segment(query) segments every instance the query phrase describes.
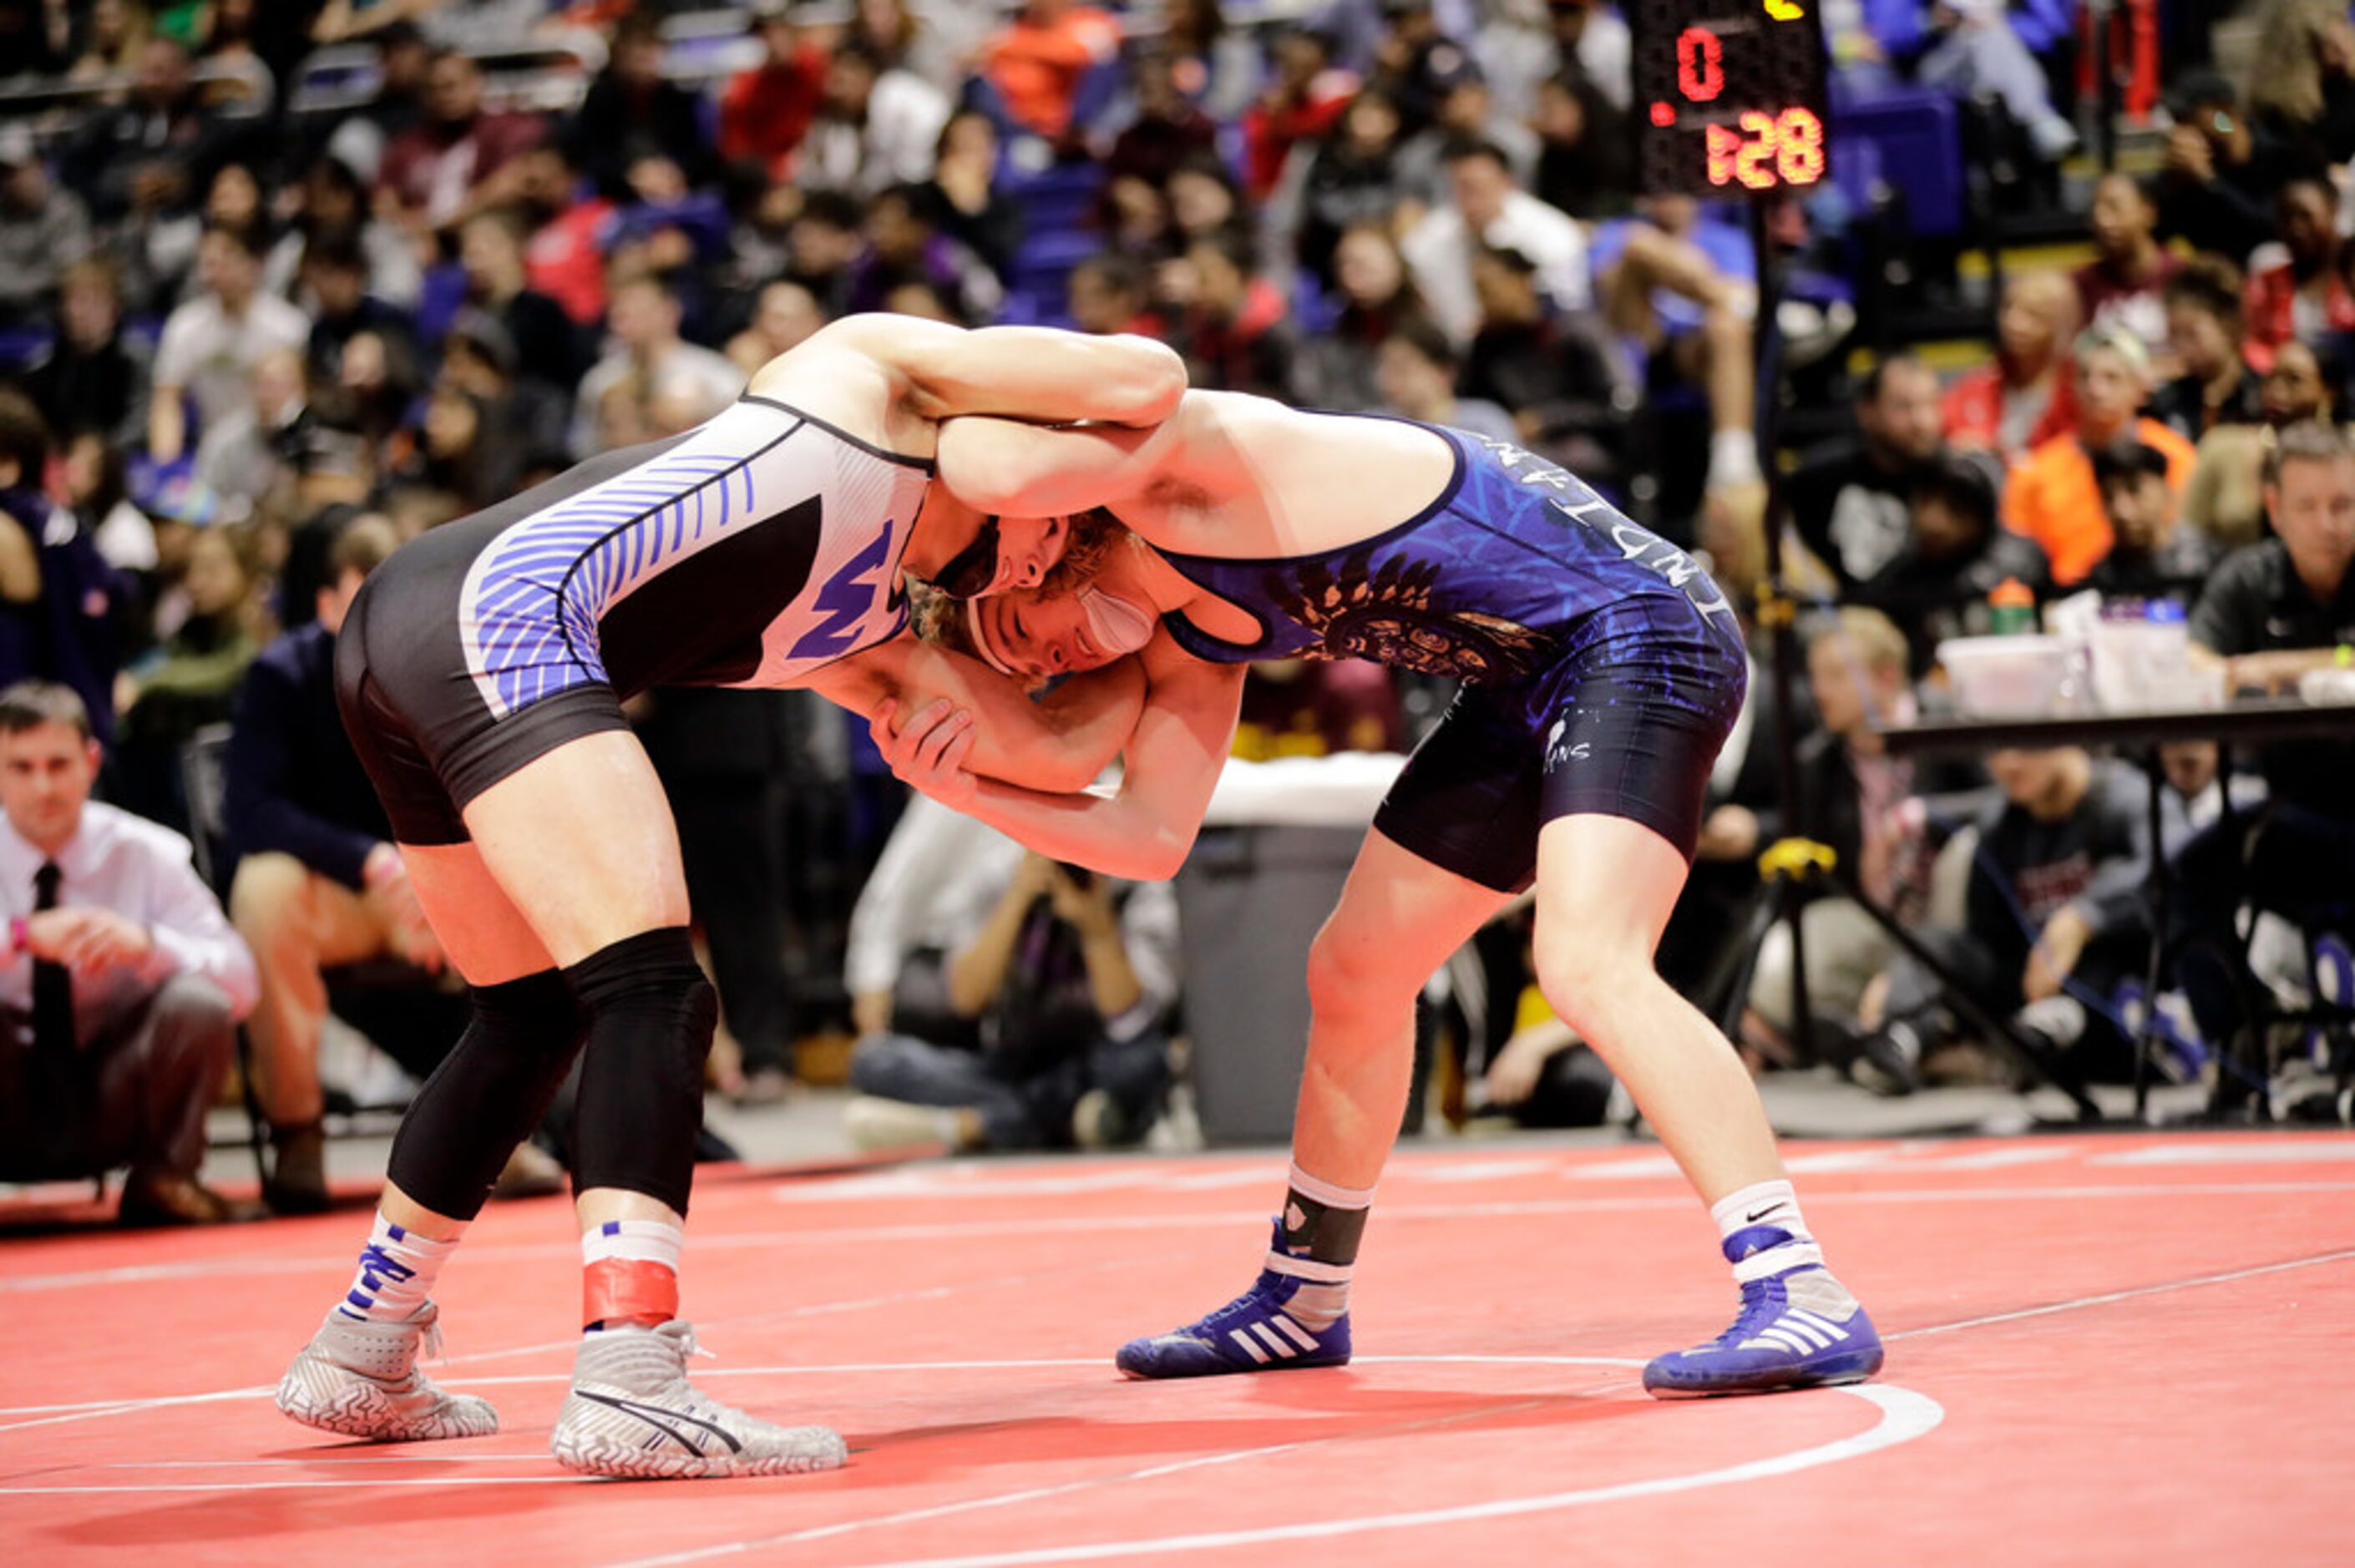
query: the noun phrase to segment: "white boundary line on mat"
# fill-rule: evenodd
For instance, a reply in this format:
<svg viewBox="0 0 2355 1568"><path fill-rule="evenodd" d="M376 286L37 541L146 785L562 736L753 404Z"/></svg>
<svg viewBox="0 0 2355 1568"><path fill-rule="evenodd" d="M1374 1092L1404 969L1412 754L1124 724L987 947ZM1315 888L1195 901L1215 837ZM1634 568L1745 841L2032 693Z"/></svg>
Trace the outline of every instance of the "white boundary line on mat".
<svg viewBox="0 0 2355 1568"><path fill-rule="evenodd" d="M1375 1515L1360 1515L1238 1530L1069 1545L958 1557L899 1562L890 1568L1013 1568L1017 1565L1082 1562L1348 1536L1387 1531L1465 1523L1551 1511L1614 1500L1674 1493L1785 1475L1868 1455L1926 1435L1944 1420L1945 1409L1930 1397L1902 1387L1864 1384L1834 1390L1876 1406L1880 1418L1867 1431L1800 1450L1696 1472L1537 1496ZM1209 1463L1264 1457L1319 1446L1310 1442L1220 1455L996 1499L805 1530L629 1562L619 1568L651 1568L753 1552L766 1553L860 1529L922 1521L947 1512L1160 1477ZM1499 1357L1433 1357L1433 1361L1633 1368L1642 1363L1618 1358ZM1382 1360L1404 1363L1426 1358L1395 1356Z"/></svg>

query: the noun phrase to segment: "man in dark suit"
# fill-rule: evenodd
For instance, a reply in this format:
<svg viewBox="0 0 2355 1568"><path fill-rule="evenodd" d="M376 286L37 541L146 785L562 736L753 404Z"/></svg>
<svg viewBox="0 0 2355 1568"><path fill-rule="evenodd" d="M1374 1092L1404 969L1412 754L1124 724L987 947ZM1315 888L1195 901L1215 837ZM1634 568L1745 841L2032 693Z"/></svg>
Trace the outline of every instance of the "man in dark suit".
<svg viewBox="0 0 2355 1568"><path fill-rule="evenodd" d="M362 581L397 544L389 524L365 517L347 524L330 548L327 583L316 590L317 620L273 641L252 662L238 693L224 804L230 851L239 857L229 899L232 920L257 957L261 995L251 1022L258 1092L277 1150L265 1196L279 1213L317 1212L326 1205L318 1047L327 1007L325 969L389 955L438 972L443 957L418 906L382 811L336 710L333 676L336 631Z"/></svg>

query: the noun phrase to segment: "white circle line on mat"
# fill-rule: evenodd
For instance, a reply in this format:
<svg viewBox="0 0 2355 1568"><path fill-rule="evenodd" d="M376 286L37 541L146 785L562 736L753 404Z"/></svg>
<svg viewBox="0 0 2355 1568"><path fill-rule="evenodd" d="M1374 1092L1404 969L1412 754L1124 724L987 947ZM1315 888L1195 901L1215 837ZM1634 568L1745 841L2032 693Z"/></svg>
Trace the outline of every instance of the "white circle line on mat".
<svg viewBox="0 0 2355 1568"><path fill-rule="evenodd" d="M1923 1436L1942 1424L1945 1411L1935 1400L1910 1389L1882 1384L1859 1384L1831 1391L1874 1405L1881 1418L1861 1433L1793 1452L1685 1474L1541 1495L1385 1514L1354 1516L1228 1531L1068 1545L945 1558L895 1561L877 1568L1016 1568L1019 1565L1101 1561L1154 1553L1189 1552L1497 1520L1777 1477L1870 1455ZM619 1568L649 1568L755 1552L767 1553L796 1543L847 1533L844 1525L837 1524L628 1562ZM1393 1363L1415 1362L1568 1365L1632 1368L1643 1363L1621 1358L1527 1356L1401 1356L1380 1358ZM1202 1458L1028 1494L1033 1496L1154 1478L1234 1456L1206 1456ZM915 1522L957 1508L869 1520L868 1526ZM995 1499L979 1499L964 1508L990 1506ZM1253 1451L1263 1457L1281 1450Z"/></svg>
<svg viewBox="0 0 2355 1568"><path fill-rule="evenodd" d="M1070 1545L894 1563L889 1568L1015 1568L1018 1565L1100 1561L1153 1553L1188 1552L1504 1519L1784 1476L1873 1454L1924 1436L1940 1425L1945 1413L1934 1400L1908 1388L1864 1383L1834 1391L1875 1406L1880 1419L1863 1432L1796 1451L1695 1472L1555 1493L1433 1509L1306 1521L1233 1531ZM936 1508L834 1524L640 1561L629 1568L645 1568L765 1551L868 1529L923 1520L1246 1459L1263 1460L1312 1445L1288 1445L1199 1457L1123 1475L969 1499ZM364 1487L532 1486L584 1484L592 1478L564 1475L387 1477L378 1472L344 1478L312 1478L213 1482L185 1481L0 1488L0 1495L208 1494ZM1365 1364L1587 1366L1631 1370L1641 1361L1608 1357L1432 1354L1359 1358ZM820 1369L743 1369L806 1372Z"/></svg>

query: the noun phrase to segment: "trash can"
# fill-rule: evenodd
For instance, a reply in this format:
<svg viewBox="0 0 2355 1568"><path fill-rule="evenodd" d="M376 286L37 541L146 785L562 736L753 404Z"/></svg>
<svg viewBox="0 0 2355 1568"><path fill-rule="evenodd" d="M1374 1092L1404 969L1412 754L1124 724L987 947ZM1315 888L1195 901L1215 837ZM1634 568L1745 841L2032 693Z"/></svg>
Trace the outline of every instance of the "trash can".
<svg viewBox="0 0 2355 1568"><path fill-rule="evenodd" d="M1203 1134L1211 1145L1286 1143L1305 1054L1309 1016L1305 978L1309 945L1338 898L1365 835L1362 826L1238 825L1204 828L1175 884L1181 918L1182 995L1197 1107Z"/></svg>

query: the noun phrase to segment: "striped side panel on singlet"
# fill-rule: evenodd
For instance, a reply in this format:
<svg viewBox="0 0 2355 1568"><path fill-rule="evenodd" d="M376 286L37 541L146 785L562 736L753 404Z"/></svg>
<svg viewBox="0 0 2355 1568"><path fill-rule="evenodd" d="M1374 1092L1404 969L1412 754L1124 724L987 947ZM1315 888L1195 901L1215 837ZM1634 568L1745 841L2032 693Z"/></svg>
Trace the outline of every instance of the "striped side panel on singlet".
<svg viewBox="0 0 2355 1568"><path fill-rule="evenodd" d="M521 519L482 553L469 574L462 600L463 634L476 686L494 715L504 717L566 689L608 679L599 649L598 621L613 604L671 564L765 515L755 498L752 464L804 427L802 419L762 406L740 403L649 461Z"/></svg>

